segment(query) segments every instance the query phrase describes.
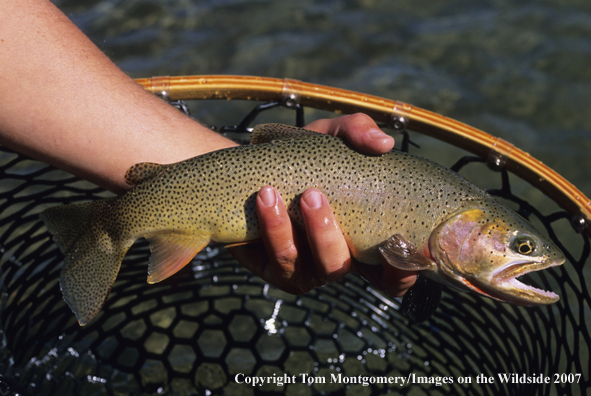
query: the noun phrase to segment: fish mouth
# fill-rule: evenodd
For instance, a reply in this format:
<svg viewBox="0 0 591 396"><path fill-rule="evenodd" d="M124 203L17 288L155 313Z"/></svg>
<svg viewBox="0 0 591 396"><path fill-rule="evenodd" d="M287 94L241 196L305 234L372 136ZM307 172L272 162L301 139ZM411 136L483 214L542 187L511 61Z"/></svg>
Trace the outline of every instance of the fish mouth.
<svg viewBox="0 0 591 396"><path fill-rule="evenodd" d="M531 261L525 261L512 263L493 275L490 279L490 285L481 285L480 289L493 298L523 306L544 305L553 303L559 300L559 296L553 292L540 289L522 282L516 278L530 273L541 270L560 265L564 263L565 259L557 259L553 260L546 260L541 262Z"/></svg>

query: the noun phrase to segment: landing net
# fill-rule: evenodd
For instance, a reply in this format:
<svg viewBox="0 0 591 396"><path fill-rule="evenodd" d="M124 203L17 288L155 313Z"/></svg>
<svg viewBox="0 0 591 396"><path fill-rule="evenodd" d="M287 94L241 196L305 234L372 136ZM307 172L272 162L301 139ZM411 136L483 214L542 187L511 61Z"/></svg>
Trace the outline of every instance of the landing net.
<svg viewBox="0 0 591 396"><path fill-rule="evenodd" d="M428 322L410 326L398 311L400 300L386 297L356 275L301 296L289 295L269 285L239 265L225 249L210 245L177 275L152 286L145 282L149 249L145 242L136 243L124 260L117 280L103 309L91 324L81 328L62 298L58 280L63 258L37 214L53 205L95 200L111 194L64 172L0 147L0 395L103 395L342 394L375 395L389 393L408 395L579 395L590 392L589 355L591 344L591 298L588 287L590 243L584 220L578 213L567 213L550 202L551 211L538 209L512 191L517 179L500 162L494 171L479 157L458 157L456 163L444 164L463 174L486 174L491 191L545 231L566 254L567 263L522 279L528 283L560 294L560 302L546 307L528 308L518 307L446 288L440 308ZM293 102L266 103L261 109L287 107L297 109L297 124L304 124L303 109L297 96ZM256 124L257 110L236 127L228 126L218 128L236 139L249 124ZM247 383L254 377L267 377L276 382L254 387ZM296 383L276 384L286 376L295 377ZM383 378L398 378L395 383L381 383ZM405 130L404 119L403 125L390 123L396 130ZM410 151L420 155L422 150L410 146ZM550 377L550 383L535 383Z"/></svg>

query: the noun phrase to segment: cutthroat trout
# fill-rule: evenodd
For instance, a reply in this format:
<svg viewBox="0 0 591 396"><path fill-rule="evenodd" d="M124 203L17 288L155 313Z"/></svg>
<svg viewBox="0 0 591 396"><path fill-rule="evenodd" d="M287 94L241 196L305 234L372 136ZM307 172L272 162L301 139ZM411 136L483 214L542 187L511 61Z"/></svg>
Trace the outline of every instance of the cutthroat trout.
<svg viewBox="0 0 591 396"><path fill-rule="evenodd" d="M305 229L299 206L299 196L308 188L317 188L327 196L353 257L362 263L380 265L382 257L391 265L404 270L420 271L429 279L464 290L470 290L503 301L524 305L548 304L558 300L558 296L526 285L516 279L519 275L561 264L565 261L563 253L522 218L482 190L455 173L423 158L395 151L379 156L363 155L348 147L341 139L298 128L274 124L258 125L253 131L251 145L220 150L170 165L138 164L127 170L126 180L134 186L124 195L89 203L66 205L45 210L41 216L65 256L60 282L64 297L81 325L88 323L100 310L116 278L122 259L135 240L143 237L149 241L151 249L148 270L148 283L155 283L167 278L179 270L210 242L232 244L257 240L260 236L255 207L255 195L263 186L272 185L280 192L294 224L301 229Z"/></svg>

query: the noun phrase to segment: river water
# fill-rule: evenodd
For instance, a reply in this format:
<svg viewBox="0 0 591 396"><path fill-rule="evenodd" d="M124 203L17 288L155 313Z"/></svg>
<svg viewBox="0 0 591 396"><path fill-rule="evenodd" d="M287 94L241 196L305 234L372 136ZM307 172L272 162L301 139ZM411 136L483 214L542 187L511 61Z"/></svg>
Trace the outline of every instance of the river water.
<svg viewBox="0 0 591 396"><path fill-rule="evenodd" d="M237 74L286 77L358 91L403 101L459 120L509 141L555 169L589 196L591 192L591 78L591 4L583 0L511 1L428 0L419 3L409 0L335 0L299 2L252 0L194 1L107 0L95 1L64 0L56 3L114 62L133 77L193 74ZM196 109L193 114L208 123L212 111Z"/></svg>
<svg viewBox="0 0 591 396"><path fill-rule="evenodd" d="M271 375L286 372L345 373L392 375L414 373L464 376L531 369L546 375L582 373L588 384L590 310L585 275L572 262L564 266L567 276L548 281L563 300L547 311L552 321L537 313L468 297L456 304L452 298L446 299L442 315L426 327L407 327L396 316L389 302L377 297L358 279L320 289L300 298L284 294L225 262L230 259L201 256L193 263L194 279L186 272L173 290L169 285L144 286L146 246L138 247L137 267L124 264L105 315L94 325L79 330L61 299L53 260L44 261L39 269L27 273L28 260L17 275L6 270L6 277L30 277L30 291L19 289L17 282L3 284L9 294L1 321L7 324L0 362L11 369L2 374L31 393L48 383L70 395L83 388L89 394L195 394L205 389L205 394L255 394L254 390L235 384L234 375L240 371ZM591 3L585 0L511 1L425 0L278 1L258 0L178 1L137 0L63 0L55 3L122 69L134 78L163 75L230 74L284 77L343 88L406 102L459 120L507 140L555 169L586 194L591 197L591 34ZM207 124L226 125L238 123L253 104L203 103L190 103L193 116ZM462 154L447 145L415 134L411 138L422 146L418 153L450 167ZM344 394L379 394L399 388L311 387L285 387L292 394L328 393L332 390ZM47 345L32 359L23 348L7 348L12 339ZM506 388L484 385L475 388L463 387L446 388L473 394L501 394ZM406 394L442 394L436 386L401 388ZM537 204L544 198L531 192L527 185L515 184L520 193ZM17 268L18 258L0 256L3 268ZM545 394L578 394L555 386ZM36 281L46 266L53 271ZM57 307L43 316L44 305ZM309 117L328 116L317 112L307 112ZM470 175L480 183L478 170Z"/></svg>

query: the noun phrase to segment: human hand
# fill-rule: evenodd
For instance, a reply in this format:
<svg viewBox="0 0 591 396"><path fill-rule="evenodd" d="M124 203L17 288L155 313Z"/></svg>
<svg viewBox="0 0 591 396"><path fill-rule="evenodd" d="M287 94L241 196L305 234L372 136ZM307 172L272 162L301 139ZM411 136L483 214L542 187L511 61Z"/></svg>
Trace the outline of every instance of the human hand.
<svg viewBox="0 0 591 396"><path fill-rule="evenodd" d="M257 212L263 241L229 249L242 265L262 278L280 289L293 294L303 294L316 287L336 281L354 269L383 291L392 296L400 296L414 283L416 276L414 272L402 271L388 265L377 266L354 263L343 235L325 196L319 191L315 189L306 190L301 197L301 211L306 227L306 236L299 235L292 224L280 195L273 187L268 186L261 189L257 196ZM360 151L369 154L382 154L392 149L394 145L393 138L383 133L369 116L360 113L331 119L321 119L308 124L305 128L343 138Z"/></svg>

